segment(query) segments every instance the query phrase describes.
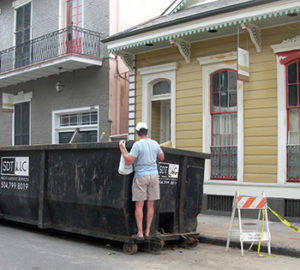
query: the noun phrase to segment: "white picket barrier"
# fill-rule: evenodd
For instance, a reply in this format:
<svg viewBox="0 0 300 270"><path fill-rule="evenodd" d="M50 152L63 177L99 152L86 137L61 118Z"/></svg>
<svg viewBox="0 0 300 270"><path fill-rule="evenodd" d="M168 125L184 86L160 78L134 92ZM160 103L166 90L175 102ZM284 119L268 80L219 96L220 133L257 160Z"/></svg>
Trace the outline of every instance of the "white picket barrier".
<svg viewBox="0 0 300 270"><path fill-rule="evenodd" d="M268 209L267 203L267 199L264 193L258 197L253 197L239 196L236 191L233 202L232 213L228 233L226 246L226 250L228 250L230 243L231 237L239 237L241 244L241 252L244 256L244 251L243 242L251 242L250 250L255 242L264 241L268 241L268 254L271 255L271 236L269 228L268 215L267 209ZM256 224L256 231L244 231L242 225L241 210L247 210L250 209L258 209L258 218ZM261 217L261 213L264 208L265 212L265 225L266 231L261 231L259 227L259 222ZM232 229L234 221L236 209L238 213L239 230L234 230Z"/></svg>

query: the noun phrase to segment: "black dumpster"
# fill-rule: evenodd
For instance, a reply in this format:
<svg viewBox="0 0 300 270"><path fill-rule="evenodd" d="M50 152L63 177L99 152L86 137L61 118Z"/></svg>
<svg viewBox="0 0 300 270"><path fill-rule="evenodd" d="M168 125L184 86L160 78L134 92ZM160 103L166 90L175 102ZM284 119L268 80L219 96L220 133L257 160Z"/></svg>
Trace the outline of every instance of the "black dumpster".
<svg viewBox="0 0 300 270"><path fill-rule="evenodd" d="M145 245L145 243L138 243L131 238L132 234L136 233L136 227L134 215L134 204L131 200L131 186L133 175L123 176L118 173L118 168L120 157L120 150L117 142L111 143L100 143L4 147L0 148L1 166L0 213L2 219L35 225L45 229L53 229L123 242L125 251L129 253L135 253L137 249L137 244ZM210 157L206 154L186 151L176 149L164 148L165 156L165 161L158 164L160 175L161 200L156 203L154 219L152 229L154 237L147 241L147 245L161 246L164 240L179 239L196 240L197 216L200 212L203 190L204 159ZM133 142L127 144L130 150Z"/></svg>

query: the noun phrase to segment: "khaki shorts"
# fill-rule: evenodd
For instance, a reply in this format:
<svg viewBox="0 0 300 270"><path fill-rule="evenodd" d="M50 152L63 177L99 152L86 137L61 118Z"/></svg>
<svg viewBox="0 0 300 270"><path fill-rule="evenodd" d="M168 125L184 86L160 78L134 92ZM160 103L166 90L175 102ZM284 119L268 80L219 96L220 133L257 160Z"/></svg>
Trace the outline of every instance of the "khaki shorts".
<svg viewBox="0 0 300 270"><path fill-rule="evenodd" d="M132 200L135 201L155 200L159 200L160 198L159 177L158 175L147 175L141 177L135 178L133 179L132 190Z"/></svg>

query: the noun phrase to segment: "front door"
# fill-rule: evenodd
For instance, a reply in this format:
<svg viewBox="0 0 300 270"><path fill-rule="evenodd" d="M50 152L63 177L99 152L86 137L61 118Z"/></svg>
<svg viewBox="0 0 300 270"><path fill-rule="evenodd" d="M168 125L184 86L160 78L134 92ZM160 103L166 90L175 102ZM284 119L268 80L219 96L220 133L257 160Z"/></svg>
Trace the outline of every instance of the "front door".
<svg viewBox="0 0 300 270"><path fill-rule="evenodd" d="M151 137L160 143L163 143L171 140L171 109L170 102L171 98L170 93L170 80L160 80L153 85L152 91L151 120Z"/></svg>
<svg viewBox="0 0 300 270"><path fill-rule="evenodd" d="M170 100L164 100L160 102L161 109L160 124L160 143L166 142L171 140L171 115Z"/></svg>
<svg viewBox="0 0 300 270"><path fill-rule="evenodd" d="M23 103L19 103L14 105L14 144L17 145L28 145L29 143L30 120L30 104L29 102L25 102Z"/></svg>
<svg viewBox="0 0 300 270"><path fill-rule="evenodd" d="M31 22L31 3L22 6L16 9L16 18L15 41L16 47L15 54L15 66L16 68L24 66L30 64L30 44Z"/></svg>
<svg viewBox="0 0 300 270"><path fill-rule="evenodd" d="M82 32L80 29L83 25L82 16L83 18L83 0L67 0L67 25L68 33L67 48L67 52L70 53L81 53L82 51Z"/></svg>

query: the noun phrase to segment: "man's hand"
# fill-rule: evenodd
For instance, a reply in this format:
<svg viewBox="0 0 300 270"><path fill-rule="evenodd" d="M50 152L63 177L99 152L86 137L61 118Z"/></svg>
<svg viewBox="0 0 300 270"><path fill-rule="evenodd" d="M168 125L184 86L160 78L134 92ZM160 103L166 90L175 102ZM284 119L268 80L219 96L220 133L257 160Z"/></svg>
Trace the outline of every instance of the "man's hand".
<svg viewBox="0 0 300 270"><path fill-rule="evenodd" d="M122 147L125 151L126 144L125 140L121 140L120 142L119 140L119 144L120 150Z"/></svg>
<svg viewBox="0 0 300 270"><path fill-rule="evenodd" d="M126 147L126 142L125 140L121 140L120 142L119 140L119 147L122 154L125 160L125 164L128 165L129 165L133 164L136 159L136 158L128 154Z"/></svg>

